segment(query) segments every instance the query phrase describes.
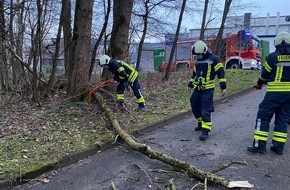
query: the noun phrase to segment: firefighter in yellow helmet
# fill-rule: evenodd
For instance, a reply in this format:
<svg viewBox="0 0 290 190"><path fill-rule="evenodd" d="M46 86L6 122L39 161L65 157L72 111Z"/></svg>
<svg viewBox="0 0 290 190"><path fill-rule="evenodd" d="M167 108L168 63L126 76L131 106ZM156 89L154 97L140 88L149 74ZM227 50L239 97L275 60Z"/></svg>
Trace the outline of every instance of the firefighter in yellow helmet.
<svg viewBox="0 0 290 190"><path fill-rule="evenodd" d="M134 94L137 99L138 107L140 111L144 112L146 111L145 100L142 94L141 93L140 86L138 80L138 72L129 64L119 60L113 59L107 55L102 55L98 58L100 66L106 68L114 74L114 80L118 82L119 82L117 89L117 98L119 105L124 106L124 92L126 88L132 88Z"/></svg>
<svg viewBox="0 0 290 190"><path fill-rule="evenodd" d="M221 92L222 96L226 94L226 83L225 74L224 70L223 65L218 57L212 53L212 52L203 41L198 41L193 45L192 54L197 57L196 60L192 75L188 84L188 90L190 93L192 88L193 90L190 100L192 111L194 115L198 122L198 127L195 128L196 131L201 131L200 140L205 140L207 139L212 127L212 112L214 112L214 107L213 100L215 84L215 77L217 76L219 80Z"/></svg>
<svg viewBox="0 0 290 190"><path fill-rule="evenodd" d="M270 148L270 150L279 155L283 154L284 145L285 145L287 137L287 124L290 119L290 34L286 32L282 32L277 34L274 40L275 52L270 53L266 60L260 76L255 86L253 86L257 89L261 89L263 84L267 84L267 91L262 102L259 105L259 109L257 115L253 141L252 145L247 148L248 152L259 153L263 154L266 153L266 145L269 134L269 125L274 114L275 115L274 130L272 140L272 145Z"/></svg>

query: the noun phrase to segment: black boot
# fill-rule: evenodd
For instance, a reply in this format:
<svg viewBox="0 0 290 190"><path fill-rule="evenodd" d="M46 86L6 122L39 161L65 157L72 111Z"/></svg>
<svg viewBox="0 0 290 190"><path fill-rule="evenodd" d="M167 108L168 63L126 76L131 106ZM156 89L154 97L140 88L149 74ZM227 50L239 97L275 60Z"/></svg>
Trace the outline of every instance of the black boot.
<svg viewBox="0 0 290 190"><path fill-rule="evenodd" d="M283 151L285 143L274 141L276 140L272 140L272 147L271 145L270 150L279 155L283 155Z"/></svg>
<svg viewBox="0 0 290 190"><path fill-rule="evenodd" d="M198 122L198 126L196 128L195 126L195 131L200 131L201 129L201 122Z"/></svg>
<svg viewBox="0 0 290 190"><path fill-rule="evenodd" d="M256 153L265 154L266 152L266 142L260 141L258 143L258 147L255 146L255 141L254 141L252 146L247 147L247 149L249 152Z"/></svg>
<svg viewBox="0 0 290 190"><path fill-rule="evenodd" d="M145 103L138 103L138 105L139 111L144 112L146 112L146 108Z"/></svg>
<svg viewBox="0 0 290 190"><path fill-rule="evenodd" d="M124 108L125 106L124 101L118 101L118 104L119 108Z"/></svg>
<svg viewBox="0 0 290 190"><path fill-rule="evenodd" d="M207 139L209 135L210 130L208 129L206 129L202 128L201 131L201 135L199 137L200 140L203 141Z"/></svg>
<svg viewBox="0 0 290 190"><path fill-rule="evenodd" d="M265 154L266 153L266 149L264 146L263 148L250 146L246 148L248 149L247 150L250 152L255 153Z"/></svg>
<svg viewBox="0 0 290 190"><path fill-rule="evenodd" d="M283 147L272 146L271 145L270 150L279 155L283 155Z"/></svg>

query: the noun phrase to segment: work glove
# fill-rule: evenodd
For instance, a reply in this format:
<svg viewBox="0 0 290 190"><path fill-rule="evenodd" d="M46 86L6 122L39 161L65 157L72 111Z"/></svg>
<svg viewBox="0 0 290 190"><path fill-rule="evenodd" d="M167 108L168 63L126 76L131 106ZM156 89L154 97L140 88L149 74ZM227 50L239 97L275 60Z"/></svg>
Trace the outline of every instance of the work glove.
<svg viewBox="0 0 290 190"><path fill-rule="evenodd" d="M188 90L187 88L188 93L191 93L192 89L194 86L192 81L191 80L188 84Z"/></svg>
<svg viewBox="0 0 290 190"><path fill-rule="evenodd" d="M255 90L256 89L262 90L260 89L262 89L262 85L257 83L254 85Z"/></svg>
<svg viewBox="0 0 290 190"><path fill-rule="evenodd" d="M192 81L191 80L188 84L188 88L191 88L191 90L194 86Z"/></svg>

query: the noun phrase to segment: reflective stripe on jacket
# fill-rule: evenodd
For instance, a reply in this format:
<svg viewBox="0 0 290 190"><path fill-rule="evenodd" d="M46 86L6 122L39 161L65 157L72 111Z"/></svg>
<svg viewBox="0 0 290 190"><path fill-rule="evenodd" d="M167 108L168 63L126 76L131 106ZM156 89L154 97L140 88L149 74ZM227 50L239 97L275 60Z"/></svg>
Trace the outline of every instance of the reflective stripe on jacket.
<svg viewBox="0 0 290 190"><path fill-rule="evenodd" d="M220 60L216 55L212 54L210 54L204 60L200 60L196 61L192 76L190 80L190 81L194 82L194 88L198 88L196 89L201 90L211 89L215 87L215 77L217 76L219 80L221 90L226 89L226 80L223 65L220 61Z"/></svg>
<svg viewBox="0 0 290 190"><path fill-rule="evenodd" d="M132 83L135 81L138 76L138 72L129 64L119 60L111 59L108 65L108 69L115 75L114 79L116 79L116 78L120 80L127 80L127 78L129 82Z"/></svg>
<svg viewBox="0 0 290 190"><path fill-rule="evenodd" d="M258 81L259 84L268 83L267 92L290 92L290 55L281 55L278 50L269 55L265 63L260 77Z"/></svg>

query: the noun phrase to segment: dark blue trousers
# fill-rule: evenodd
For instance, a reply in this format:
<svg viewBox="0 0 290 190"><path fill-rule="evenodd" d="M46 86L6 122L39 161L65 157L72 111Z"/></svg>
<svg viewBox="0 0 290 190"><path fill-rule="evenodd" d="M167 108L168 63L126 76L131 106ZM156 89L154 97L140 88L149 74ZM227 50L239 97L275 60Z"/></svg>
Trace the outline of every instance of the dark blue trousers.
<svg viewBox="0 0 290 190"><path fill-rule="evenodd" d="M212 120L212 112L214 112L213 95L214 97L214 88L205 90L200 90L194 89L194 90L191 96L190 100L192 112L194 115L196 119L201 118L202 122L202 123L201 127L204 128L211 130Z"/></svg>
<svg viewBox="0 0 290 190"><path fill-rule="evenodd" d="M261 146L265 146L269 135L269 125L275 113L274 127L274 131L272 139L272 145L283 149L286 142L287 136L287 124L290 119L290 92L267 92L263 100L259 105L259 109L257 114L257 118L255 128L255 132L253 145L256 147Z"/></svg>
<svg viewBox="0 0 290 190"><path fill-rule="evenodd" d="M139 83L138 81L138 77L129 87L130 89L131 87L135 96L138 100L142 98L142 96ZM125 88L126 88L125 84L126 84L124 80L120 81L117 87L117 94L124 94Z"/></svg>

